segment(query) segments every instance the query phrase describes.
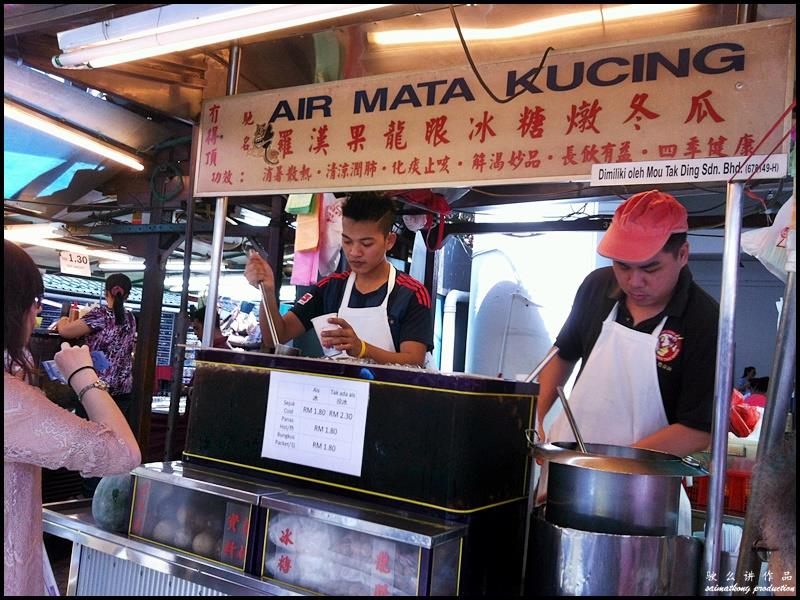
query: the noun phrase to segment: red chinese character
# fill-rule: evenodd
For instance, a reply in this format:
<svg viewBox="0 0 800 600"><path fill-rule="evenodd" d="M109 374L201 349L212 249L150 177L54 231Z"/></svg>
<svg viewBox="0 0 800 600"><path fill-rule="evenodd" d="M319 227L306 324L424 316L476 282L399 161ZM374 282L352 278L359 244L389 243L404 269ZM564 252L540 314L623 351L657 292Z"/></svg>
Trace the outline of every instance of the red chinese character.
<svg viewBox="0 0 800 600"><path fill-rule="evenodd" d="M543 134L543 125L546 118L543 113L544 109L537 105L533 111L529 107L525 106L519 120L519 126L516 130L521 131L521 137L524 138L528 135L532 138L540 138Z"/></svg>
<svg viewBox="0 0 800 600"><path fill-rule="evenodd" d="M565 134L569 134L573 128L578 128L580 132L584 132L589 129L599 134L599 130L595 126L595 121L598 114L602 109L599 105L599 101L595 99L591 105L584 100L579 107L572 105L571 110L571 114L567 118L570 126Z"/></svg>
<svg viewBox="0 0 800 600"><path fill-rule="evenodd" d="M486 165L486 157L484 153L476 153L473 157L472 169L477 170L481 172L485 169Z"/></svg>
<svg viewBox="0 0 800 600"><path fill-rule="evenodd" d="M226 524L229 530L233 532L236 532L239 523L242 517L238 514L234 513L229 516Z"/></svg>
<svg viewBox="0 0 800 600"><path fill-rule="evenodd" d="M236 544L232 541L228 541L225 545L223 549L223 554L232 558L236 549Z"/></svg>
<svg viewBox="0 0 800 600"><path fill-rule="evenodd" d="M489 168L493 170L502 170L505 165L505 161L503 159L503 152L497 152L492 154L490 159Z"/></svg>
<svg viewBox="0 0 800 600"><path fill-rule="evenodd" d="M205 143L209 145L214 145L217 143L219 135L218 132L218 126L214 125L216 126L211 127L207 133L205 140Z"/></svg>
<svg viewBox="0 0 800 600"><path fill-rule="evenodd" d="M630 141L625 141L620 144L618 157L617 158L617 162L632 162L632 157L630 153Z"/></svg>
<svg viewBox="0 0 800 600"><path fill-rule="evenodd" d="M342 178L346 178L349 176L350 172L349 167L350 169L350 167L349 163L340 163L339 168L339 177Z"/></svg>
<svg viewBox="0 0 800 600"><path fill-rule="evenodd" d="M378 165L376 161L372 160L366 162L365 167L365 176L372 177L374 176L377 170Z"/></svg>
<svg viewBox="0 0 800 600"><path fill-rule="evenodd" d="M525 153L521 150L515 150L514 152L513 150L509 159L509 163L514 170L518 169L523 162Z"/></svg>
<svg viewBox="0 0 800 600"><path fill-rule="evenodd" d="M752 135L748 134L744 134L740 139L738 143L735 151L733 156L748 156L754 152L754 139Z"/></svg>
<svg viewBox="0 0 800 600"><path fill-rule="evenodd" d="M242 124L243 125L250 125L254 124L253 112L249 111L245 111L243 115Z"/></svg>
<svg viewBox="0 0 800 600"><path fill-rule="evenodd" d="M583 147L582 154L582 162L584 163L589 162L598 163L600 162L597 154L599 150L595 144L590 145L592 146L587 145Z"/></svg>
<svg viewBox="0 0 800 600"><path fill-rule="evenodd" d="M249 136L245 136L243 140L243 141L241 149L246 152L250 150L251 146L250 145L250 138Z"/></svg>
<svg viewBox="0 0 800 600"><path fill-rule="evenodd" d="M386 139L386 149L397 149L399 150L406 149L408 143L403 140L403 136L405 127L405 121L397 121L391 120L387 132L383 135Z"/></svg>
<svg viewBox="0 0 800 600"><path fill-rule="evenodd" d="M528 158L525 162L524 166L527 168L538 168L542 162L537 158L539 152L538 150L528 150Z"/></svg>
<svg viewBox="0 0 800 600"><path fill-rule="evenodd" d="M284 175L283 171L283 167L284 166L280 165L275 168L274 177L274 178L276 182L281 182L282 180Z"/></svg>
<svg viewBox="0 0 800 600"><path fill-rule="evenodd" d="M287 180L296 182L298 181L297 172L297 167L293 165L288 166L287 175Z"/></svg>
<svg viewBox="0 0 800 600"><path fill-rule="evenodd" d="M225 170L222 179L223 183L226 183L230 185L233 185L232 178L232 171L230 170Z"/></svg>
<svg viewBox="0 0 800 600"><path fill-rule="evenodd" d="M614 162L613 153L614 155L614 150L616 145L612 143L607 143L601 147L601 151L603 159L602 163L609 163Z"/></svg>
<svg viewBox="0 0 800 600"><path fill-rule="evenodd" d="M222 173L217 171L212 174L212 182L215 183L220 183L222 179Z"/></svg>
<svg viewBox="0 0 800 600"><path fill-rule="evenodd" d="M639 122L644 117L652 120L660 117L660 114L654 112L644 107L644 104L648 97L648 93L643 93L639 94L635 94L630 106L633 110L626 120L622 122L625 123L635 118L634 127L637 131L640 130Z"/></svg>
<svg viewBox="0 0 800 600"><path fill-rule="evenodd" d="M244 562L246 553L246 546L243 544L239 549L237 556L239 562Z"/></svg>
<svg viewBox="0 0 800 600"><path fill-rule="evenodd" d="M317 154L321 151L327 156L327 150L330 146L327 140L328 125L323 125L318 128L313 128L312 131L316 132L316 138L313 144L309 147L309 151L312 151Z"/></svg>
<svg viewBox="0 0 800 600"><path fill-rule="evenodd" d="M693 159L701 152L699 139L696 136L692 136L687 143L687 151L682 155L687 156Z"/></svg>
<svg viewBox="0 0 800 600"><path fill-rule="evenodd" d="M286 555L282 555L278 561L278 567L280 571L286 574L291 570L292 566L292 562L290 558Z"/></svg>
<svg viewBox="0 0 800 600"><path fill-rule="evenodd" d="M209 107L209 113L212 123L217 123L219 114L220 106L221 105L215 104Z"/></svg>
<svg viewBox="0 0 800 600"><path fill-rule="evenodd" d="M205 165L211 165L216 166L217 162L217 149L215 148L205 153Z"/></svg>
<svg viewBox="0 0 800 600"><path fill-rule="evenodd" d="M329 179L335 179L336 177L337 169L337 165L334 161L333 163L329 163L326 170L326 177Z"/></svg>
<svg viewBox="0 0 800 600"><path fill-rule="evenodd" d="M577 162L575 161L576 155L574 150L574 146L569 145L566 150L566 154L562 157L562 161L564 166L571 164L573 165L577 165Z"/></svg>
<svg viewBox="0 0 800 600"><path fill-rule="evenodd" d="M364 166L363 161L358 161L351 164L351 173L353 177L362 177L363 173L363 168Z"/></svg>
<svg viewBox="0 0 800 600"><path fill-rule="evenodd" d="M450 173L449 168L449 164L450 156L446 155L440 159L437 159L437 164L439 167L439 173Z"/></svg>
<svg viewBox="0 0 800 600"><path fill-rule="evenodd" d="M689 114L684 123L687 123L695 117L698 124L703 121L706 116L710 116L716 123L726 120L718 114L710 103L709 97L712 93L712 90L707 90L700 95L692 97L691 109Z"/></svg>
<svg viewBox="0 0 800 600"><path fill-rule="evenodd" d="M434 174L435 172L435 168L434 170L435 163L432 157L428 157L428 161L427 164L424 169L424 173L427 174Z"/></svg>
<svg viewBox="0 0 800 600"><path fill-rule="evenodd" d="M355 153L359 150L363 150L366 139L364 135L365 125L356 125L350 127L351 139L346 145Z"/></svg>
<svg viewBox="0 0 800 600"><path fill-rule="evenodd" d="M379 572L384 573L390 573L391 571L389 564L390 558L389 554L385 551L381 551L377 557L375 569Z"/></svg>
<svg viewBox="0 0 800 600"><path fill-rule="evenodd" d="M426 123L425 141L435 147L441 143L449 144L449 140L446 137L447 131L445 128L447 120L447 116L441 116L441 117L429 119Z"/></svg>
<svg viewBox="0 0 800 600"><path fill-rule="evenodd" d="M292 138L293 128L288 130L282 131L279 132L279 139L277 145L277 149L281 154L282 158L285 158L288 154L293 154L292 145Z"/></svg>
<svg viewBox="0 0 800 600"><path fill-rule="evenodd" d="M709 156L714 156L721 157L728 156L723 152L725 143L728 139L723 136L719 136L716 140L713 138L709 138L708 142L709 150Z"/></svg>
<svg viewBox="0 0 800 600"><path fill-rule="evenodd" d="M273 171L272 167L265 167L263 172L262 181L267 182L271 182L272 180L272 171Z"/></svg>
<svg viewBox="0 0 800 600"><path fill-rule="evenodd" d="M412 159L410 165L409 163L408 173L411 174L421 175L420 168L420 159L416 157Z"/></svg>
<svg viewBox="0 0 800 600"><path fill-rule="evenodd" d="M388 584L375 584L373 596L389 596Z"/></svg>
<svg viewBox="0 0 800 600"><path fill-rule="evenodd" d="M300 174L300 179L304 181L307 181L311 179L311 171L309 167L304 164L301 169Z"/></svg>
<svg viewBox="0 0 800 600"><path fill-rule="evenodd" d="M674 158L677 154L678 148L677 144L670 144L666 145L658 145L660 159L661 158Z"/></svg>
<svg viewBox="0 0 800 600"><path fill-rule="evenodd" d="M397 174L401 175L406 173L406 169L404 167L404 162L401 160L397 160L393 162L392 167L393 174Z"/></svg>
<svg viewBox="0 0 800 600"><path fill-rule="evenodd" d="M470 124L474 126L468 137L471 141L475 135L480 135L480 143L484 143L488 134L494 137L496 134L489 124L495 118L489 115L488 111L483 111L483 116L481 120L477 121L470 116Z"/></svg>

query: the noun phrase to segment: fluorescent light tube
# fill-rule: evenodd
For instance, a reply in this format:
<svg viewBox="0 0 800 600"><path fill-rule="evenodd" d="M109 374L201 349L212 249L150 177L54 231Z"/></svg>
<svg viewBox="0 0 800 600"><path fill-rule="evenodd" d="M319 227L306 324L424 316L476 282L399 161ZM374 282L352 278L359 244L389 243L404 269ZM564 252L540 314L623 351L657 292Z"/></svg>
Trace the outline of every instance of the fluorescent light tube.
<svg viewBox="0 0 800 600"><path fill-rule="evenodd" d="M177 18L179 11L174 4L147 12L142 18L140 29L126 25L117 27L120 31L116 42L105 41L88 45L53 57L53 65L60 68L98 68L246 37L367 11L386 6L386 4L303 4L277 5L264 4L256 6L259 10L232 9L230 5L225 5L226 11L210 17L201 6L190 5L192 14ZM115 39L114 33L102 35L87 33L90 39ZM68 44L76 43L72 39L81 35L69 36L70 32L59 33L59 39L66 39ZM165 28L160 16L165 13L172 15L171 21ZM113 30L116 20L112 20L101 26Z"/></svg>
<svg viewBox="0 0 800 600"><path fill-rule="evenodd" d="M4 117L9 118L45 133L99 155L122 164L137 171L144 171L144 165L131 155L126 154L110 145L96 140L87 135L32 111L4 100Z"/></svg>
<svg viewBox="0 0 800 600"><path fill-rule="evenodd" d="M462 28L463 37L469 41L501 40L533 35L598 23L684 10L698 6L697 4L682 4L668 5L664 4L642 5L625 5L617 7L571 13L549 18L530 21L507 27L497 28ZM369 42L379 45L392 45L459 42L458 33L454 27L432 29L390 30L368 33Z"/></svg>

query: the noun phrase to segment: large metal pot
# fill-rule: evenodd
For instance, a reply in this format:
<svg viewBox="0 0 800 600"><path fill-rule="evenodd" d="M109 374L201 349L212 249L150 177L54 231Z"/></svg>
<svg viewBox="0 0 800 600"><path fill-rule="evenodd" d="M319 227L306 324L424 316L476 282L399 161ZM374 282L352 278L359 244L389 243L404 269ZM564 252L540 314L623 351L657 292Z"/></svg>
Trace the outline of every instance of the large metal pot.
<svg viewBox="0 0 800 600"><path fill-rule="evenodd" d="M576 451L576 443L539 444L534 449L534 455L549 461L545 518L551 523L564 527L602 533L632 535L677 536L681 478L685 476L704 476L708 474L697 462L664 453L621 446L587 444L587 454Z"/></svg>

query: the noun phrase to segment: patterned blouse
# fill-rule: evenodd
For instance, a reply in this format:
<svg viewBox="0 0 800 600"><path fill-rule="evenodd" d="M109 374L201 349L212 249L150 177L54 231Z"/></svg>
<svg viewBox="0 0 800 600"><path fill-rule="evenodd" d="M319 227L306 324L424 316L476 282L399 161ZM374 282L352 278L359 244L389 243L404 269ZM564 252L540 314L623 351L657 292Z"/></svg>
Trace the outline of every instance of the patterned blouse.
<svg viewBox="0 0 800 600"><path fill-rule="evenodd" d="M123 440L101 423L79 418L48 400L42 391L4 372L4 595L45 595L43 575L41 467L53 469L61 467L80 471L83 477L102 476L128 472L137 466L137 458Z"/></svg>
<svg viewBox="0 0 800 600"><path fill-rule="evenodd" d="M109 368L100 374L109 385L109 391L110 395L129 394L132 390L132 355L135 343L136 323L134 316L130 311L125 311L125 322L120 326L116 325L113 310L106 306L99 306L90 310L82 319L92 331L86 336L91 351L103 351L110 364Z"/></svg>

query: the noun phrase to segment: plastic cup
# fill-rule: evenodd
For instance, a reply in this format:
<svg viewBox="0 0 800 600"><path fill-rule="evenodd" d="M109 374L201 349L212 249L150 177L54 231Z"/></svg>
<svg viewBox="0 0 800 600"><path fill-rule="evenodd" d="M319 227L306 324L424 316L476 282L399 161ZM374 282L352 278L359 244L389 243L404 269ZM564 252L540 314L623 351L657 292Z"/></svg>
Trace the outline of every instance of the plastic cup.
<svg viewBox="0 0 800 600"><path fill-rule="evenodd" d="M333 324L328 322L328 319L338 317L337 313L330 313L313 318L312 321L311 319L315 331L323 350L325 356L330 357L341 355L342 351L332 347L325 347L322 343L322 332L327 330L338 329L340 325Z"/></svg>

